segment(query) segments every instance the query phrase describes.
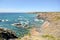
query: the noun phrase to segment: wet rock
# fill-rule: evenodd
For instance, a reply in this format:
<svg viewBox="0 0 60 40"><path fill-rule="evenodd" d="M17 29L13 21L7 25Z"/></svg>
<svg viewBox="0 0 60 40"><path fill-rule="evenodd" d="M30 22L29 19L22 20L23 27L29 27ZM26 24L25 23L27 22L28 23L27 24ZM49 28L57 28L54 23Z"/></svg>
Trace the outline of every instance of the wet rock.
<svg viewBox="0 0 60 40"><path fill-rule="evenodd" d="M24 28L28 28L30 26L26 25L25 24Z"/></svg>
<svg viewBox="0 0 60 40"><path fill-rule="evenodd" d="M37 18L40 19L41 18L40 15L37 15Z"/></svg>
<svg viewBox="0 0 60 40"><path fill-rule="evenodd" d="M13 26L22 27L22 24L19 23L16 23L12 24Z"/></svg>

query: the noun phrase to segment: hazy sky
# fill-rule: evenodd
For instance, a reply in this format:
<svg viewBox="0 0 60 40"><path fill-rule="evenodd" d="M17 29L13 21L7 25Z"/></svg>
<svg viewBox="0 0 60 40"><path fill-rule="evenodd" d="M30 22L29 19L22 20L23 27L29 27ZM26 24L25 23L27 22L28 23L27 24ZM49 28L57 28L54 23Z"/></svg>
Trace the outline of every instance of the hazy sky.
<svg viewBox="0 0 60 40"><path fill-rule="evenodd" d="M55 11L60 11L60 0L0 0L0 12L29 12L33 11L31 12L36 11L45 12L46 10L46 12L50 11L48 12Z"/></svg>

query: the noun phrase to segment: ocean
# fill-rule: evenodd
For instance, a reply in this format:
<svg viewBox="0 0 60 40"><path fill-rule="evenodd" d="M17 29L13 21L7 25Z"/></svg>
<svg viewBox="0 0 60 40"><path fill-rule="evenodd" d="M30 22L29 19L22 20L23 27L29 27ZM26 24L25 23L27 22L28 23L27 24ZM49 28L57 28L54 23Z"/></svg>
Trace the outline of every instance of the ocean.
<svg viewBox="0 0 60 40"><path fill-rule="evenodd" d="M26 24L30 27L33 25L38 27L42 25L44 21L44 20L41 19L39 20L36 18L37 14L24 13L0 13L0 28L8 29L14 31L17 37L22 36L24 36L24 34L27 34L29 30L28 30L25 28L24 27L25 23ZM14 25L11 25L15 23L21 23L22 25L22 27L12 26Z"/></svg>

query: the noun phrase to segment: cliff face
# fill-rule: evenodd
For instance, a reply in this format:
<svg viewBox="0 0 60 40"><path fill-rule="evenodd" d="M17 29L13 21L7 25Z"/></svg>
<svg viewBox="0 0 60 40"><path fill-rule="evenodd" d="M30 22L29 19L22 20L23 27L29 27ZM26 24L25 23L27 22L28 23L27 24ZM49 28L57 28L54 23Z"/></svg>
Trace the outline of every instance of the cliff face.
<svg viewBox="0 0 60 40"><path fill-rule="evenodd" d="M43 18L45 20L49 22L49 26L45 27L47 28L42 27L41 30L42 33L43 31L43 34L49 34L53 35L57 37L60 37L60 12L52 12L48 13L38 13L39 17L39 18Z"/></svg>

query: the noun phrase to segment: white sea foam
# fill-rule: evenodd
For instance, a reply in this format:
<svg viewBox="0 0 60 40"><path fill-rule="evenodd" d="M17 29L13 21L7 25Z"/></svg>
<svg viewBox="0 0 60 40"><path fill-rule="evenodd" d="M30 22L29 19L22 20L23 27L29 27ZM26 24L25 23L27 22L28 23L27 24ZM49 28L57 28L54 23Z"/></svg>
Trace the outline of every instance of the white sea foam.
<svg viewBox="0 0 60 40"><path fill-rule="evenodd" d="M40 21L43 22L45 21L41 19Z"/></svg>
<svg viewBox="0 0 60 40"><path fill-rule="evenodd" d="M8 21L8 19L5 20Z"/></svg>
<svg viewBox="0 0 60 40"><path fill-rule="evenodd" d="M23 16L18 16L21 17Z"/></svg>
<svg viewBox="0 0 60 40"><path fill-rule="evenodd" d="M19 23L23 24L25 22L22 21Z"/></svg>
<svg viewBox="0 0 60 40"><path fill-rule="evenodd" d="M4 22L4 20L1 21Z"/></svg>
<svg viewBox="0 0 60 40"><path fill-rule="evenodd" d="M33 20L36 21L40 21L37 19Z"/></svg>
<svg viewBox="0 0 60 40"><path fill-rule="evenodd" d="M26 24L28 24L28 22L23 22Z"/></svg>
<svg viewBox="0 0 60 40"><path fill-rule="evenodd" d="M44 22L44 20L40 19L35 19L34 21L39 22L37 21L41 22Z"/></svg>
<svg viewBox="0 0 60 40"><path fill-rule="evenodd" d="M18 18L18 20L24 20L22 18Z"/></svg>

